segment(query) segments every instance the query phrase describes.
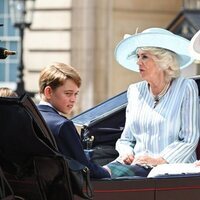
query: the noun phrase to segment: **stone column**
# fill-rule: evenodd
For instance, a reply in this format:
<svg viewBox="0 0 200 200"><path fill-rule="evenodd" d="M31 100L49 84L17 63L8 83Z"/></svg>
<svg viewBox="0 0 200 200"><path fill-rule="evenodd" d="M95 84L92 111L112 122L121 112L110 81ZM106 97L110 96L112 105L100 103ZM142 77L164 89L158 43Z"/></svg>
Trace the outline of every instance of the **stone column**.
<svg viewBox="0 0 200 200"><path fill-rule="evenodd" d="M82 78L82 83L81 90L79 98L78 107L78 112L85 110L93 106L94 82L94 55L95 47L94 43L95 39L95 0L73 0L72 3L72 32L71 40L72 42L72 47L71 62L72 66L76 67L80 73Z"/></svg>

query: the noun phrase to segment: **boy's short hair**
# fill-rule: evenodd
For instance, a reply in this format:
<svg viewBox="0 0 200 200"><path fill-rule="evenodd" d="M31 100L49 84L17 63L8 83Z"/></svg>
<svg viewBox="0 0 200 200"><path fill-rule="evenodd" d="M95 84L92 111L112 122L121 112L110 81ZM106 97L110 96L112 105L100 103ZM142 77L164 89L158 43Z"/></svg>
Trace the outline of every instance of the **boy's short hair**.
<svg viewBox="0 0 200 200"><path fill-rule="evenodd" d="M18 97L17 93L15 92L11 89L7 87L1 87L0 90L0 97Z"/></svg>
<svg viewBox="0 0 200 200"><path fill-rule="evenodd" d="M69 65L67 65L63 63L55 63L51 65L47 67L46 67L41 71L39 79L39 86L40 94L43 94L44 90L46 86L50 86L53 90L62 85L63 85L65 80L69 79L73 80L78 87L82 86L81 85L81 78L79 74L76 70L76 69Z"/></svg>

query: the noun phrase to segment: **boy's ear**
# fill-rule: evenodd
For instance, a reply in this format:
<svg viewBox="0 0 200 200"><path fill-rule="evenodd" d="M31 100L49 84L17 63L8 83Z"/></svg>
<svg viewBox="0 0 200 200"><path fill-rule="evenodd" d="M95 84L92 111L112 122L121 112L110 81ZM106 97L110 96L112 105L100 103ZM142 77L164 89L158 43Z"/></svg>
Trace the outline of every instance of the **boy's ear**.
<svg viewBox="0 0 200 200"><path fill-rule="evenodd" d="M44 94L47 99L50 99L52 94L52 88L50 86L46 86L44 90Z"/></svg>

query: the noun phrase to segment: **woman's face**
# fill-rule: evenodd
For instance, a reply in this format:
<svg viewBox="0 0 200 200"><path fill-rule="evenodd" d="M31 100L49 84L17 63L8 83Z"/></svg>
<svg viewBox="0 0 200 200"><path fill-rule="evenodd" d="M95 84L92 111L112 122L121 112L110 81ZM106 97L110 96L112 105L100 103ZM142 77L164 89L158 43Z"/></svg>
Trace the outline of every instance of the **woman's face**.
<svg viewBox="0 0 200 200"><path fill-rule="evenodd" d="M163 74L163 72L159 66L155 63L156 56L146 51L139 49L137 53L138 61L137 59L137 64L138 64L141 77L145 80L150 81L153 79L154 79L162 72Z"/></svg>
<svg viewBox="0 0 200 200"><path fill-rule="evenodd" d="M66 80L65 80L63 85L53 90L51 88L51 94L48 100L48 101L54 108L60 112L64 113L65 114L70 114L72 110L75 103L76 103L78 94L79 92L79 88L72 79L68 79Z"/></svg>

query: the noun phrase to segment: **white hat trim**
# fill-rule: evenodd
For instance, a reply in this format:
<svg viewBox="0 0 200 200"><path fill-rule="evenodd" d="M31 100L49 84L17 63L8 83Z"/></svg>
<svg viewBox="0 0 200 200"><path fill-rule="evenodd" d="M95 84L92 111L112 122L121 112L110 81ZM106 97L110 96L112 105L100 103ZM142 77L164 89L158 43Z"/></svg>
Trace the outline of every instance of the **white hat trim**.
<svg viewBox="0 0 200 200"><path fill-rule="evenodd" d="M200 60L200 29L192 38L191 40L190 47L191 57L192 55L195 59Z"/></svg>

